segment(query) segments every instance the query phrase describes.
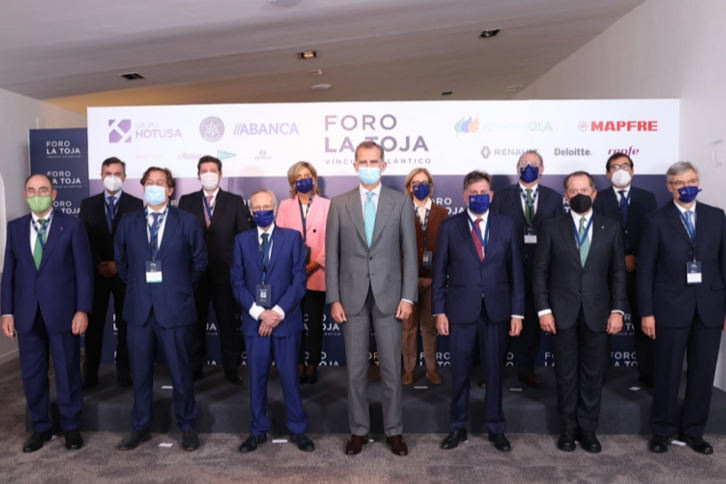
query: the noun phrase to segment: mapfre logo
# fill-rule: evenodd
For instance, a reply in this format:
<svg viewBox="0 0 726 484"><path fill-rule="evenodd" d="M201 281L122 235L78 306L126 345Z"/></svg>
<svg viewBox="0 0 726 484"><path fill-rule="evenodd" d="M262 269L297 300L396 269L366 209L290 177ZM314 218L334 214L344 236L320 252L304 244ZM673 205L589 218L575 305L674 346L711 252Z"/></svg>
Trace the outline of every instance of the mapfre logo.
<svg viewBox="0 0 726 484"><path fill-rule="evenodd" d="M589 130L595 132L658 132L658 120L600 120L588 122L582 121L577 124L580 131L585 131Z"/></svg>
<svg viewBox="0 0 726 484"><path fill-rule="evenodd" d="M455 124L454 129L456 133L474 133L478 131L480 124L478 117L476 118L468 117L463 117Z"/></svg>

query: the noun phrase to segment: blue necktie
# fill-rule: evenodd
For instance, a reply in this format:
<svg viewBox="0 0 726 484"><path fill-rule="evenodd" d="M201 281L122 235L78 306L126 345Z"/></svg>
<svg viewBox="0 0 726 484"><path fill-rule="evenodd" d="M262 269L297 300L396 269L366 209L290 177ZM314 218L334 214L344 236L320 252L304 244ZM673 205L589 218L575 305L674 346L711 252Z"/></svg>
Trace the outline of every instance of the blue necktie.
<svg viewBox="0 0 726 484"><path fill-rule="evenodd" d="M692 219L693 212L690 210L686 210L685 213L685 220L686 226L689 236L691 240L695 240L695 228L693 224Z"/></svg>
<svg viewBox="0 0 726 484"><path fill-rule="evenodd" d="M269 240L269 233L263 233L261 237L262 237L261 249L263 272L266 274L269 263L269 257L270 253L269 248L270 243Z"/></svg>
<svg viewBox="0 0 726 484"><path fill-rule="evenodd" d="M371 247L373 239L374 228L375 224L376 208L373 202L374 191L373 193L372 191L367 193L367 199L364 212L365 231L368 247Z"/></svg>
<svg viewBox="0 0 726 484"><path fill-rule="evenodd" d="M116 212L116 197L110 197L106 199L106 215L108 228L110 233L112 230L113 220L115 216Z"/></svg>
<svg viewBox="0 0 726 484"><path fill-rule="evenodd" d="M620 200L619 205L620 213L622 218L623 226L627 226L628 208L628 202L625 194L625 190L619 190L618 192L620 196Z"/></svg>

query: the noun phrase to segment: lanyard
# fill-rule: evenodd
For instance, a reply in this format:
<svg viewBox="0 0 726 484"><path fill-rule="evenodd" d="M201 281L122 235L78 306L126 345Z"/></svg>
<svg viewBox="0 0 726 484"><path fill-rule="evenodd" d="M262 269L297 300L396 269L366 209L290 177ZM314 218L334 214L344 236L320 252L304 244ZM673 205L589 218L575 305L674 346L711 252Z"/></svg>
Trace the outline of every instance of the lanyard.
<svg viewBox="0 0 726 484"><path fill-rule="evenodd" d="M39 223L31 218L33 228L35 231L40 244L42 249L45 250L47 240L47 236L46 234L49 226L51 222L53 211L51 210L46 220L46 224L39 229L38 227Z"/></svg>
<svg viewBox="0 0 726 484"><path fill-rule="evenodd" d="M159 248L158 237L159 232L162 224L168 212L168 204L160 215L156 222L149 225L149 231L150 241L152 256L152 260L156 260L158 253ZM149 216L151 213L147 207L146 211L146 215L147 221Z"/></svg>
<svg viewBox="0 0 726 484"><path fill-rule="evenodd" d="M212 217L213 213L213 207L215 206L210 206L207 200L207 198L204 191L202 192L203 198L203 202L210 224L211 224Z"/></svg>
<svg viewBox="0 0 726 484"><path fill-rule="evenodd" d="M306 205L306 209L303 213L303 204L298 197L298 201L300 212L302 224L302 234L305 243L306 241L306 237L307 233L306 226L306 219L309 213L310 208L312 203L312 196Z"/></svg>
<svg viewBox="0 0 726 484"><path fill-rule="evenodd" d="M467 217L468 220L471 225L472 229L480 239L481 243L485 253L486 253L489 234L489 219L487 216L487 221L483 238L479 228L478 224L474 221Z"/></svg>
<svg viewBox="0 0 726 484"><path fill-rule="evenodd" d="M430 215L430 209L426 209L424 221L421 225L423 238L424 250L428 250L427 229L428 224ZM414 214L417 220L420 222L420 219L418 211L418 207L414 203Z"/></svg>
<svg viewBox="0 0 726 484"><path fill-rule="evenodd" d="M573 228L577 245L579 250L582 245L587 239L587 235L591 228L593 221L592 215L587 225L582 238L580 238L578 229L577 224L573 222Z"/></svg>

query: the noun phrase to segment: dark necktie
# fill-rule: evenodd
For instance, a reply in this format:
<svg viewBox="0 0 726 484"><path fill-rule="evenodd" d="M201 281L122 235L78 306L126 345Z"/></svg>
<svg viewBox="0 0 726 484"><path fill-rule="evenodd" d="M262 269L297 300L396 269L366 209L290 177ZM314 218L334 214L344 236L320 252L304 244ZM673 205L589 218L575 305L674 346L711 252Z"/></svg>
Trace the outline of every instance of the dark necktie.
<svg viewBox="0 0 726 484"><path fill-rule="evenodd" d="M110 233L112 231L113 221L115 217L116 211L117 202L115 197L110 197L106 199L106 216L108 228Z"/></svg>
<svg viewBox="0 0 726 484"><path fill-rule="evenodd" d="M206 195L206 200L207 202L204 208L204 213L206 228L207 226L208 228L211 223L210 212L213 213L214 208L212 204L213 200L213 195Z"/></svg>
<svg viewBox="0 0 726 484"><path fill-rule="evenodd" d="M695 240L695 228L693 224L693 220L692 218L693 212L690 210L686 210L685 213L685 222L689 237L690 237L692 241Z"/></svg>
<svg viewBox="0 0 726 484"><path fill-rule="evenodd" d="M160 216L163 214L156 212L151 214L153 218L152 227L150 231L151 235L150 245L152 246L152 252L155 254L159 247L158 240L158 235L160 227Z"/></svg>
<svg viewBox="0 0 726 484"><path fill-rule="evenodd" d="M266 272L269 264L269 248L270 244L269 239L269 233L263 233L262 236L261 250L262 254L262 260L263 272Z"/></svg>
<svg viewBox="0 0 726 484"><path fill-rule="evenodd" d="M534 216L534 202L532 196L532 188L528 188L524 191L526 192L525 217L527 224L531 226Z"/></svg>
<svg viewBox="0 0 726 484"><path fill-rule="evenodd" d="M479 225L482 220L481 218L477 218L474 223L474 227L472 230L472 236L477 253L479 257L480 261L483 261L484 256L483 251L483 247L480 235Z"/></svg>
<svg viewBox="0 0 726 484"><path fill-rule="evenodd" d="M618 192L620 196L619 204L619 208L622 221L624 228L627 224L628 210L628 202L625 194L625 190L619 190Z"/></svg>

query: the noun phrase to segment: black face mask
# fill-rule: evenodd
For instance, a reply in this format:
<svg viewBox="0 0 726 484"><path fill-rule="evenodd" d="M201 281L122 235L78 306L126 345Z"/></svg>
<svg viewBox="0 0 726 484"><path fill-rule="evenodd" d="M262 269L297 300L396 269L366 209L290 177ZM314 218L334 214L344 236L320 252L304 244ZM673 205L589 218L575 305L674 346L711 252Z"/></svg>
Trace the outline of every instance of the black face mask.
<svg viewBox="0 0 726 484"><path fill-rule="evenodd" d="M591 208L592 204L592 200L589 196L582 194L578 194L570 199L569 202L570 208L575 212L579 214L585 213Z"/></svg>

